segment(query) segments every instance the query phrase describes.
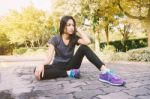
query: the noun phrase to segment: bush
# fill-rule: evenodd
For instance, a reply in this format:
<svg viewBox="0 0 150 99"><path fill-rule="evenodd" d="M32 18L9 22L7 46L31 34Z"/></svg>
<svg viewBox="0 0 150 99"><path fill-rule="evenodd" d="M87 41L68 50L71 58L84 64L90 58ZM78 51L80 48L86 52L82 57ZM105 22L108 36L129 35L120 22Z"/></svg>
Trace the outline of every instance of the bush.
<svg viewBox="0 0 150 99"><path fill-rule="evenodd" d="M112 45L106 45L103 50L104 53L111 52L116 52L116 50L114 46Z"/></svg>
<svg viewBox="0 0 150 99"><path fill-rule="evenodd" d="M138 48L147 47L148 45L147 41L148 43L148 38L142 38L140 39L133 39L127 40L123 42L124 41L110 41L109 44L114 46L116 49L116 51L125 52L129 50ZM102 42L101 44L100 42L100 46L102 49L106 46L106 42Z"/></svg>
<svg viewBox="0 0 150 99"><path fill-rule="evenodd" d="M150 62L150 48L139 48L141 49L136 49L127 51L127 53L130 57L129 58L130 61L141 61Z"/></svg>
<svg viewBox="0 0 150 99"><path fill-rule="evenodd" d="M13 44L10 44L10 42L6 35L4 33L0 32L0 55L12 55L13 53L13 46L14 48Z"/></svg>
<svg viewBox="0 0 150 99"><path fill-rule="evenodd" d="M37 55L46 55L48 51L48 50L44 48L39 48L41 49L36 50L34 54Z"/></svg>
<svg viewBox="0 0 150 99"><path fill-rule="evenodd" d="M103 61L108 62L112 60L112 58L113 54L114 56L115 50L114 46L110 45L109 45L105 46L105 47L102 52L102 54L101 52L99 56Z"/></svg>
<svg viewBox="0 0 150 99"><path fill-rule="evenodd" d="M31 48L27 49L27 51L23 54L26 55L33 55L33 54L35 50L32 48Z"/></svg>
<svg viewBox="0 0 150 99"><path fill-rule="evenodd" d="M14 55L26 55L30 56L37 55L45 55L47 52L48 48L46 47L36 47L32 48L24 48L14 49L13 52Z"/></svg>
<svg viewBox="0 0 150 99"><path fill-rule="evenodd" d="M129 55L127 53L123 52L118 52L116 53L112 56L112 60L115 61L121 61L119 60L124 61L128 61Z"/></svg>
<svg viewBox="0 0 150 99"><path fill-rule="evenodd" d="M15 49L13 50L13 54L16 55L16 54L20 55L24 54L27 50L27 48L18 48L20 49Z"/></svg>

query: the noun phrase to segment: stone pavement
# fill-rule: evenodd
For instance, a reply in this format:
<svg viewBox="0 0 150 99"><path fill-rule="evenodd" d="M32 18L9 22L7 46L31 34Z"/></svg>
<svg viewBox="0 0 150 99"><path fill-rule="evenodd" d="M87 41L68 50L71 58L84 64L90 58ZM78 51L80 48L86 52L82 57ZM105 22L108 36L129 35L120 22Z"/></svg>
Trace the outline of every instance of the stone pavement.
<svg viewBox="0 0 150 99"><path fill-rule="evenodd" d="M90 63L86 61L83 62L80 70L81 72L81 77L80 79L66 78L60 78L48 80L38 81L34 79L33 72L33 68L41 62L40 60L36 61L23 60L20 62L9 62L1 61L0 64L0 99L150 99L150 64L148 63L126 62L122 62L106 63L110 69L117 71L115 72L120 75L127 83L126 85L122 87L112 86L108 84L98 81L98 77L99 71Z"/></svg>

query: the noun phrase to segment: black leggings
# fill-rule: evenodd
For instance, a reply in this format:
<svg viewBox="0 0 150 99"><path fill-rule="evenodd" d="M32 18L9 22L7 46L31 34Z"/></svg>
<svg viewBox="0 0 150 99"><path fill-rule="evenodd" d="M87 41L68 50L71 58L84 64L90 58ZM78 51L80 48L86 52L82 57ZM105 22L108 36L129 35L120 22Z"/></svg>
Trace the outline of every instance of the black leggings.
<svg viewBox="0 0 150 99"><path fill-rule="evenodd" d="M62 77L66 77L68 76L66 71L72 69L76 69L80 68L84 55L86 56L88 60L92 63L99 69L100 69L103 64L104 66L104 64L96 55L88 46L84 45L80 45L80 46L73 57L72 58L68 63L60 63L49 65L45 65L44 68L44 77L41 77L42 80L47 79Z"/></svg>

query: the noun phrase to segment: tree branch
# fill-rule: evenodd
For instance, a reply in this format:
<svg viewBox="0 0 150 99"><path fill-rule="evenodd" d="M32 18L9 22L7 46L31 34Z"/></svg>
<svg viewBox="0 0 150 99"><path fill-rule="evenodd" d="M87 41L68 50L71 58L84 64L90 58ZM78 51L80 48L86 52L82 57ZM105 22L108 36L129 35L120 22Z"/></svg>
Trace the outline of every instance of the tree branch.
<svg viewBox="0 0 150 99"><path fill-rule="evenodd" d="M140 4L142 3L135 0L133 0L134 2L138 4L142 7L149 7L150 5L150 4Z"/></svg>
<svg viewBox="0 0 150 99"><path fill-rule="evenodd" d="M146 19L146 17L140 16L136 16L132 15L125 11L124 10L121 5L120 2L120 0L118 0L117 4L120 10L127 16L131 18L136 19L142 20Z"/></svg>

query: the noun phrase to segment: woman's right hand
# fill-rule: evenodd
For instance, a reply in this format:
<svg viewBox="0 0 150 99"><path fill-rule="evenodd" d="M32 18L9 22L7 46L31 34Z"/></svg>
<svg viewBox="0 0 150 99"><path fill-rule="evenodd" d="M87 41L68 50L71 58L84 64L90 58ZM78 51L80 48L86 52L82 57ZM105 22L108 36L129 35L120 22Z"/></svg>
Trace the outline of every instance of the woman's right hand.
<svg viewBox="0 0 150 99"><path fill-rule="evenodd" d="M41 66L36 67L35 73L35 77L37 80L41 80L41 75L40 77L41 73L43 78L44 74L44 65L39 65Z"/></svg>

